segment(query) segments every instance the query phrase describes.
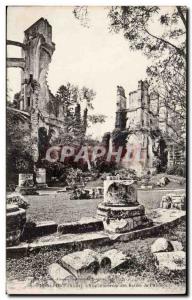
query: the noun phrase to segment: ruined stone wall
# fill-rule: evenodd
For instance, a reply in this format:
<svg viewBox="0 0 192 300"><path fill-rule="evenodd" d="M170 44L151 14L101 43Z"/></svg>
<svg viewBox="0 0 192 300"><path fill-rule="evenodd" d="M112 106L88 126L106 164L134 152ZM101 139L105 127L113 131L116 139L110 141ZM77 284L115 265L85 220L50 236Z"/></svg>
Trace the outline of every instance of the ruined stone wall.
<svg viewBox="0 0 192 300"><path fill-rule="evenodd" d="M23 65L18 67L22 67L21 78L21 89L19 103L19 108L21 111L29 113L30 127L31 151L33 156L34 162L38 162L39 152L38 154L39 130L43 127L48 134L51 130L56 137L61 133L66 131L63 110L60 110L58 115L54 107L55 99L49 88L47 81L48 68L51 61L52 56L55 49L55 45L52 40L52 27L45 18L41 18L24 31L24 42L18 44L22 49L22 58L21 58ZM12 44L12 41L8 41L7 44ZM8 63L8 68L11 62L12 61Z"/></svg>
<svg viewBox="0 0 192 300"><path fill-rule="evenodd" d="M116 101L117 108L116 115L115 128L117 129L124 130L126 127L126 114L127 116L126 109L126 104L127 100L125 94L124 88L120 86L117 86L117 103Z"/></svg>

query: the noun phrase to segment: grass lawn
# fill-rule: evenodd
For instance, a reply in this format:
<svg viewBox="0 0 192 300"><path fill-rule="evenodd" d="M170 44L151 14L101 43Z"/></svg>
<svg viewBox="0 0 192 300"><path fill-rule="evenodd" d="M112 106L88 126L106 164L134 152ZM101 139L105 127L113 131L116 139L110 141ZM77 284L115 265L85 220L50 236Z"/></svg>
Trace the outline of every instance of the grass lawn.
<svg viewBox="0 0 192 300"><path fill-rule="evenodd" d="M171 291L176 292L176 289L181 288L185 288L185 271L177 271L169 273L160 272L155 266L152 254L150 252L150 246L157 237L158 236L144 239L140 239L129 242L121 242L112 246L98 247L93 249L101 253L111 248L116 248L131 256L131 264L126 270L122 270L118 273L114 274L106 273L108 274L86 275L83 279L85 280L78 280L70 281L70 287L101 287L105 286L118 287L128 287L132 286L144 287L148 286L154 289L161 288L166 288L168 293ZM45 252L42 250L36 254L30 254L30 256L19 259L7 259L7 280L16 280L23 281L30 276L32 279L30 286L35 287L51 287L55 286L48 275L47 268L52 262L59 262L62 256L66 254L66 250L50 251ZM172 240L177 240L181 241L185 249L185 234L186 230L184 220L181 224L161 235ZM69 287L69 283L65 282L64 287Z"/></svg>
<svg viewBox="0 0 192 300"><path fill-rule="evenodd" d="M97 199L75 200L70 200L69 197L70 196L68 192L62 193L49 195L39 196L25 196L30 205L29 209L27 211L27 217L35 221L53 220L59 224L61 223L80 220L83 217L91 217L95 216L97 208L98 203L102 199Z"/></svg>
<svg viewBox="0 0 192 300"><path fill-rule="evenodd" d="M70 196L68 192L63 193L55 194L40 196L26 196L26 198L29 202L30 206L27 211L27 217L35 221L53 220L59 224L61 223L80 220L83 217L93 217L96 215L97 205L102 199L75 200L69 200ZM142 190L138 190L138 199L139 203L144 205L147 213L152 209L158 208L163 195L171 192L171 190L154 189L149 191ZM178 193L182 193L182 189L181 191Z"/></svg>

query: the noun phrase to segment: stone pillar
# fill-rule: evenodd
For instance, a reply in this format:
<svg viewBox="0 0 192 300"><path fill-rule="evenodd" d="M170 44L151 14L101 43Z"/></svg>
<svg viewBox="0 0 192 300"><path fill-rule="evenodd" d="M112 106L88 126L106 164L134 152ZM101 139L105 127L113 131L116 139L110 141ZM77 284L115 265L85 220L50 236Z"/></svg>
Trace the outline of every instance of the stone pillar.
<svg viewBox="0 0 192 300"><path fill-rule="evenodd" d="M18 186L16 188L16 192L18 192L23 195L31 195L36 194L36 189L34 185L33 176L33 174L25 174L21 173L20 175L19 173L19 179Z"/></svg>
<svg viewBox="0 0 192 300"><path fill-rule="evenodd" d="M126 109L126 102L127 100L125 94L124 88L120 86L117 86L117 108L116 115L115 128L120 128L118 129L124 130L126 127L126 118L127 114Z"/></svg>
<svg viewBox="0 0 192 300"><path fill-rule="evenodd" d="M18 207L17 205L12 204L8 204L6 208L6 242L7 246L14 246L19 244L20 243L20 239L23 231L24 226L26 222L26 210L23 209Z"/></svg>
<svg viewBox="0 0 192 300"><path fill-rule="evenodd" d="M33 81L33 88L32 99L33 107L31 111L31 152L33 159L35 163L37 162L39 157L38 144L38 137L39 119L39 115L38 104L40 87L39 83L38 83L35 81Z"/></svg>
<svg viewBox="0 0 192 300"><path fill-rule="evenodd" d="M46 179L46 169L42 168L38 168L36 171L36 184L37 188L41 189L46 188L47 188Z"/></svg>
<svg viewBox="0 0 192 300"><path fill-rule="evenodd" d="M19 109L23 111L24 109L24 99L22 98L20 102L20 108Z"/></svg>
<svg viewBox="0 0 192 300"><path fill-rule="evenodd" d="M134 181L130 180L107 179L104 183L104 201L98 205L97 214L98 218L103 220L104 227L106 231L115 233L119 233L126 232L143 227L151 225L151 221L146 218L145 213L145 208L137 202L137 193Z"/></svg>
<svg viewBox="0 0 192 300"><path fill-rule="evenodd" d="M26 186L26 182L31 182L33 186L33 174L28 174L20 173L19 176L18 186L21 187L22 187Z"/></svg>

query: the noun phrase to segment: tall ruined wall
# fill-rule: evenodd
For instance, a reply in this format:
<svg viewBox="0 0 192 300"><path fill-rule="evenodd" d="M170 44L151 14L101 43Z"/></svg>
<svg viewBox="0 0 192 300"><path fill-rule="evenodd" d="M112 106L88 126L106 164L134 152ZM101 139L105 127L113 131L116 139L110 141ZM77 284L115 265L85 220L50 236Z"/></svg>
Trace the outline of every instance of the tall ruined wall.
<svg viewBox="0 0 192 300"><path fill-rule="evenodd" d="M112 133L112 138L113 146L123 146L130 149L127 151L133 151L133 157L135 156L134 151L138 151L141 153L136 157L140 157L139 162L132 159L128 161L122 161L121 165L126 168L132 168L136 170L140 175L142 172L142 170L149 168L153 168L156 160L158 156L162 156L162 151L159 150L159 148L154 151L155 147L155 143L159 145L160 131L158 131L159 125L159 100L158 95L149 93L149 85L147 81L142 81L142 80L138 82L138 86L137 90L129 93L129 97L127 101L127 105L124 105L126 99L125 96L125 92L123 88L119 89L118 86L117 97L117 105L115 129Z"/></svg>
<svg viewBox="0 0 192 300"><path fill-rule="evenodd" d="M22 55L25 60L25 67L22 73L22 85L21 90L22 100L20 103L20 110L30 111L34 104L32 100L32 94L33 92L31 84L35 79L40 85L38 100L38 108L46 114L47 110L47 104L50 98L48 85L47 84L47 76L49 64L51 60L52 55L55 49L55 45L52 41L52 28L46 19L41 18L24 32L24 46L22 51Z"/></svg>
<svg viewBox="0 0 192 300"><path fill-rule="evenodd" d="M126 120L127 122L126 115L127 115L126 110L126 102L127 100L125 94L124 88L120 86L117 86L117 100L116 104L117 108L116 111L116 115L115 128L117 129L124 130L126 127Z"/></svg>
<svg viewBox="0 0 192 300"><path fill-rule="evenodd" d="M56 139L62 133L66 132L65 121L65 117L62 105L56 110L56 101L55 97L51 92L48 85L47 80L48 69L53 53L55 49L55 45L52 40L52 28L46 19L41 18L24 31L24 42L17 45L22 48L22 57L21 59L23 64L21 70L21 90L19 94L18 107L23 112L29 113L30 129L30 144L34 162L37 162L39 158L39 145L41 144L40 137L40 132L46 132L47 136L52 134L52 140ZM7 41L7 44L16 44L12 41ZM8 67L10 67L10 62L8 62ZM13 58L11 62L15 62ZM58 109L60 113L56 113Z"/></svg>

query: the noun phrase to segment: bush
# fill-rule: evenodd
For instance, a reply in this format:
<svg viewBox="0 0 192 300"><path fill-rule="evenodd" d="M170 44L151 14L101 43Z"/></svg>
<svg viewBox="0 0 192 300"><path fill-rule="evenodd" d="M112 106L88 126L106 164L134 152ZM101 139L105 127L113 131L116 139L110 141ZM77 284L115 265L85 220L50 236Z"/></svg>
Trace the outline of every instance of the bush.
<svg viewBox="0 0 192 300"><path fill-rule="evenodd" d="M136 175L136 171L132 169L120 169L116 171L115 170L115 175L119 175L119 177L121 180L125 180L130 179L138 181L140 178Z"/></svg>
<svg viewBox="0 0 192 300"><path fill-rule="evenodd" d="M186 169L184 165L181 165L177 167L176 170L176 175L184 177L186 177Z"/></svg>
<svg viewBox="0 0 192 300"><path fill-rule="evenodd" d="M166 173L169 175L175 175L176 167L177 166L171 166L166 169Z"/></svg>
<svg viewBox="0 0 192 300"><path fill-rule="evenodd" d="M13 193L9 195L7 195L6 199L6 203L9 204L17 204L19 208L27 209L29 206L29 204L24 198L21 194L17 193Z"/></svg>

